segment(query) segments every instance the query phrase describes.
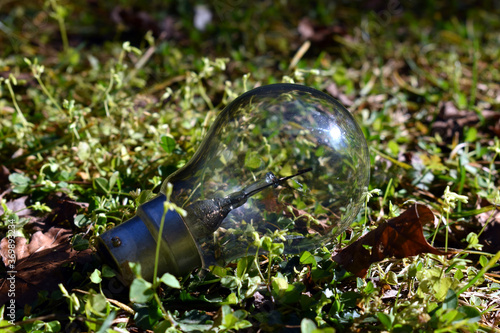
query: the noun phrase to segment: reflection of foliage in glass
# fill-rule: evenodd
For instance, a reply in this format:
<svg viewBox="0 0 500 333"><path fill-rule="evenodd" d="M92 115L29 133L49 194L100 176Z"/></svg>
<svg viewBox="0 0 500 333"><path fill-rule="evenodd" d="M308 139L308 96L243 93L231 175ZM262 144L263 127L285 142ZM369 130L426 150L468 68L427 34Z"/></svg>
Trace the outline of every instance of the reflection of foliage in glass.
<svg viewBox="0 0 500 333"><path fill-rule="evenodd" d="M242 206L232 210L224 220L215 234L198 241L203 245L222 249L231 247L227 243L236 242L236 247L248 246L252 247L251 230L270 237L276 233L286 233L287 237L273 241L286 243L286 247L299 250L309 238L321 236L314 241L327 243L337 230L343 230L360 207L352 203L358 201L367 182L366 177L368 170L366 145L363 136L349 113L333 99L300 89L279 93L273 91L240 97L221 114L213 125L201 147L183 171L172 178L177 200L184 202L225 197L263 179L270 171L281 178L311 167L313 171L288 180L276 188L269 188L255 195ZM195 165L203 158L203 169L196 170ZM221 257L230 258L231 254L221 253Z"/></svg>

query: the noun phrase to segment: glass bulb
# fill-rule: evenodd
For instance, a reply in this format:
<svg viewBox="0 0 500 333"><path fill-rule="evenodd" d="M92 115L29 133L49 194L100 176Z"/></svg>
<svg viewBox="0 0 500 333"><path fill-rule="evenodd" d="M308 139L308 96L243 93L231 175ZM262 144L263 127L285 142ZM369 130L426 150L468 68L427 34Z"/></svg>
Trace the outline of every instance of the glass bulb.
<svg viewBox="0 0 500 333"><path fill-rule="evenodd" d="M171 187L170 200L188 213L183 218L175 211L166 211L161 247L160 273L185 274L200 266L208 267L215 264L224 264L239 257L256 253L256 241L267 235L274 242L284 243L284 253L298 253L328 244L351 224L363 204L363 194L367 189L369 178L369 157L367 144L362 132L351 114L337 101L330 96L315 89L293 84L274 84L254 89L238 97L219 114L197 151L188 163L165 180L158 197L140 207L136 216L129 221L101 235L100 251L119 267L125 276L129 261L141 262L142 273L145 278L152 278L154 255L169 183Z"/></svg>

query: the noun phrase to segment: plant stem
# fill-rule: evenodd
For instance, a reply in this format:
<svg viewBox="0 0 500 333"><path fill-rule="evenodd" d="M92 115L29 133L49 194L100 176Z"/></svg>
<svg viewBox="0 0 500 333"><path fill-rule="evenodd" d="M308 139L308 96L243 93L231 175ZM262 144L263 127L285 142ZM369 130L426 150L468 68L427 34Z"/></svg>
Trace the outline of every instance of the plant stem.
<svg viewBox="0 0 500 333"><path fill-rule="evenodd" d="M492 178L494 163L496 159L498 156L498 152L496 152L493 157L490 163L489 170L490 168L490 171L488 177L488 188L487 190L489 191L491 187L492 183Z"/></svg>
<svg viewBox="0 0 500 333"><path fill-rule="evenodd" d="M60 30L62 42L63 42L63 49L66 54L69 48L69 44L66 30L64 20L62 17L58 17L58 22Z"/></svg>
<svg viewBox="0 0 500 333"><path fill-rule="evenodd" d="M439 220L438 218L438 223L435 229L435 232L434 233L430 244L433 245L434 245L434 242L437 235L437 233L439 229L439 227L441 223L442 216L440 216Z"/></svg>
<svg viewBox="0 0 500 333"><path fill-rule="evenodd" d="M492 258L490 260L479 272L468 284L463 287L456 293L458 297L461 293L465 292L469 287L470 287L477 282L477 280L481 277L499 260L500 260L500 251L498 252L497 252L495 256Z"/></svg>
<svg viewBox="0 0 500 333"><path fill-rule="evenodd" d="M155 257L154 267L153 282L154 287L156 290L157 282L158 266L160 249L162 240L163 231L165 219L168 209L165 201L164 205L164 209L161 220L159 231L159 233L156 246Z"/></svg>
<svg viewBox="0 0 500 333"><path fill-rule="evenodd" d="M63 111L61 107L57 102L52 95L48 90L41 79L39 74L35 74L37 75L34 75L41 88L44 93L54 105L62 114L63 112Z"/></svg>
<svg viewBox="0 0 500 333"><path fill-rule="evenodd" d="M448 240L449 224L449 211L447 211L446 214L446 221L445 244L445 252L448 252Z"/></svg>
<svg viewBox="0 0 500 333"><path fill-rule="evenodd" d="M5 84L6 84L10 94L15 108L17 112L21 119L21 121L23 125L27 125L28 123L18 105L16 100L15 96L10 80L5 80Z"/></svg>

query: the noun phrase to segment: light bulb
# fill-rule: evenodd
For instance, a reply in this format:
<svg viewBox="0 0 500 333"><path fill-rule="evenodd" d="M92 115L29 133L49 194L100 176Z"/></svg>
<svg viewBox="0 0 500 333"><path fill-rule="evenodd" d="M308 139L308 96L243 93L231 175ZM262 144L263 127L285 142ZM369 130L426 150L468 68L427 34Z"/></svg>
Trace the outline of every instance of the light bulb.
<svg viewBox="0 0 500 333"><path fill-rule="evenodd" d="M128 262L141 262L142 277L151 280L153 275L155 253L169 182L172 186L170 200L187 212L185 218L173 209L165 213L158 272L184 275L196 268L226 263L239 257L256 253L256 241L267 235L274 242L284 243L284 253L298 253L328 244L351 224L361 207L369 179L369 158L366 140L352 115L337 101L330 96L315 89L293 84L273 84L248 91L229 104L217 117L197 151L189 162L166 179L157 197L139 207L134 218L100 235L99 251L120 270L124 278L129 281L133 278Z"/></svg>

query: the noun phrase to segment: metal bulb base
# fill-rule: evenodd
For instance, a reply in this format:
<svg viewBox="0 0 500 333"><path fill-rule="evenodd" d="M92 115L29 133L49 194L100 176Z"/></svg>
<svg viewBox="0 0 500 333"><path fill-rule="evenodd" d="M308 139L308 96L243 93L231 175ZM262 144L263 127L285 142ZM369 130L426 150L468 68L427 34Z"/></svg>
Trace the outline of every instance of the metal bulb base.
<svg viewBox="0 0 500 333"><path fill-rule="evenodd" d="M153 281L157 240L161 240L158 264L158 272L163 273L168 272L175 275L180 276L190 273L194 269L203 265L202 258L194 240L182 217L175 211L170 210L165 213L163 233L159 239L159 232L164 210L165 195L161 194L139 207L135 216L126 222L104 233L98 237L98 250L105 261L112 264L119 272L125 283L131 283L135 277L129 266L129 262L141 263L141 276L148 281Z"/></svg>

